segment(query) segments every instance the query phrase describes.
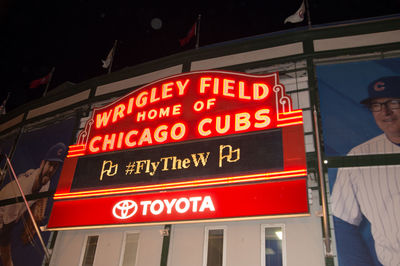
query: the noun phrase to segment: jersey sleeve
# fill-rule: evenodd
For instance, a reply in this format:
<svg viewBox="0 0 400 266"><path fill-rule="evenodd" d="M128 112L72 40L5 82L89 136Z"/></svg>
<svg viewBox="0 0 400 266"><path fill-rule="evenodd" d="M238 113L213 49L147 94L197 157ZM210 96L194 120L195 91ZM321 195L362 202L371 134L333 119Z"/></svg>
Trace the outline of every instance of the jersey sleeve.
<svg viewBox="0 0 400 266"><path fill-rule="evenodd" d="M359 225L362 220L362 215L358 201L356 195L356 188L354 184L354 174L355 170L351 168L339 168L337 176L336 181L333 188L331 196L332 209L333 215L353 225Z"/></svg>
<svg viewBox="0 0 400 266"><path fill-rule="evenodd" d="M8 224L15 221L19 219L19 218L26 208L24 203L22 202L18 202L20 203L16 203L3 206L2 215L2 219L4 224Z"/></svg>

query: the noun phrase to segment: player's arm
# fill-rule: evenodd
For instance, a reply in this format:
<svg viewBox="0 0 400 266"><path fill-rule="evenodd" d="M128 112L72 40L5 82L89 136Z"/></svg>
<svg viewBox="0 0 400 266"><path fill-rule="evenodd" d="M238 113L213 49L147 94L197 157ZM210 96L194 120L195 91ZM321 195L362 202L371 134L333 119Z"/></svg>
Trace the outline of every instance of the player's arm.
<svg viewBox="0 0 400 266"><path fill-rule="evenodd" d="M333 216L335 228L335 233L337 245L337 250L339 257L339 266L374 266L374 263L368 248L361 235L358 226L353 225L338 218Z"/></svg>
<svg viewBox="0 0 400 266"><path fill-rule="evenodd" d="M40 224L44 218L48 198L42 198L38 200L32 205L31 210L35 220L38 224Z"/></svg>
<svg viewBox="0 0 400 266"><path fill-rule="evenodd" d="M47 198L42 198L38 200L31 206L31 211L36 223L37 223L38 227L43 220L45 216L45 211L47 203ZM21 235L21 239L23 244L26 244L33 241L33 238L36 232L33 223L29 216L26 220L26 221L24 225L24 229Z"/></svg>

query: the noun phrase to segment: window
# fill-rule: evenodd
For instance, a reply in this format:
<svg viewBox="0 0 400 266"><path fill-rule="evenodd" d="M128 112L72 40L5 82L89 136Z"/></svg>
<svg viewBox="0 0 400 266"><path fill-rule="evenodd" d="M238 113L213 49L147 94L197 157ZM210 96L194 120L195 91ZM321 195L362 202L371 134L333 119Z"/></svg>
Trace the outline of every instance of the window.
<svg viewBox="0 0 400 266"><path fill-rule="evenodd" d="M135 266L136 264L137 252L138 248L139 236L139 232L129 232L125 233L120 263L121 266Z"/></svg>
<svg viewBox="0 0 400 266"><path fill-rule="evenodd" d="M262 266L286 266L286 257L285 238L285 234L284 225L262 225L261 236L261 244L262 252L261 250L262 258Z"/></svg>
<svg viewBox="0 0 400 266"><path fill-rule="evenodd" d="M206 227L205 234L204 250L203 263L204 266L225 266L226 254L226 235L225 237L226 232L225 227Z"/></svg>
<svg viewBox="0 0 400 266"><path fill-rule="evenodd" d="M92 266L94 261L95 254L98 240L98 235L94 236L89 236L87 237L85 251L82 260L82 266Z"/></svg>

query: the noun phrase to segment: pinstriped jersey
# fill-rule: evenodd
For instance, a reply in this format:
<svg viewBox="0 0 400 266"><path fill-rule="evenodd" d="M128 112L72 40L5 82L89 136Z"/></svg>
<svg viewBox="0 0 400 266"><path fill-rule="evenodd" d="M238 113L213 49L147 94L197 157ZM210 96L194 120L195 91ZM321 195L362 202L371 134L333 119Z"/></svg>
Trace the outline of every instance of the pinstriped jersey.
<svg viewBox="0 0 400 266"><path fill-rule="evenodd" d="M363 215L371 222L371 232L375 241L375 246L376 252L380 261L383 265L400 265L400 165L388 165L386 166L379 166L357 167L342 168L338 170L337 178L333 188L331 198L333 214L339 218L353 225L359 225ZM347 155L360 155L377 154L400 153L400 146L394 144L388 140L384 133L353 148Z"/></svg>

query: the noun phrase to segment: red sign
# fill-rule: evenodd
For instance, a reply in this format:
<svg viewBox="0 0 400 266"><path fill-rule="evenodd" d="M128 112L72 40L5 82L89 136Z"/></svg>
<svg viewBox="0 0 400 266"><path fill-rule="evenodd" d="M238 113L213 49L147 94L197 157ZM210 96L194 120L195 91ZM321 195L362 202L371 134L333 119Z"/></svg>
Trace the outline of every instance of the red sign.
<svg viewBox="0 0 400 266"><path fill-rule="evenodd" d="M162 222L173 222L195 220L218 219L230 219L240 217L255 217L271 215L303 215L308 213L306 179L293 180L248 185L244 186L213 187L215 188L175 191L147 194L134 194L119 196L83 199L78 201L71 200L61 201L56 201L47 227L59 230L68 227L109 226L123 224L138 224Z"/></svg>
<svg viewBox="0 0 400 266"><path fill-rule="evenodd" d="M292 110L292 103L278 79L278 73L263 75L253 75L221 71L203 71L180 74L151 83L134 91L106 106L94 109L92 115L79 135L76 144L71 146L62 170L48 227L53 229L82 226L100 226L118 224L146 223L212 219L228 219L246 216L253 217L290 214L303 214L308 212L306 185L306 166L302 110ZM266 140L267 135L275 138Z"/></svg>
<svg viewBox="0 0 400 266"><path fill-rule="evenodd" d="M302 123L302 110L293 110L291 100L285 93L284 88L279 82L277 73L265 75L253 75L220 71L206 71L186 73L174 76L149 84L104 107L94 109L91 119L87 123L85 129L80 133L77 144L69 147L69 157L114 151L190 140L284 127Z"/></svg>

